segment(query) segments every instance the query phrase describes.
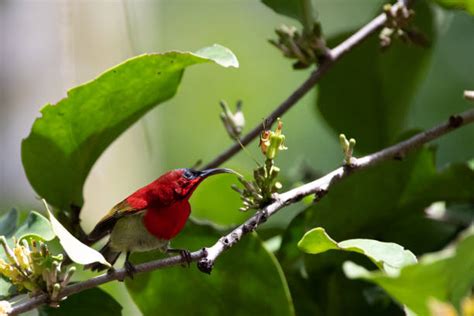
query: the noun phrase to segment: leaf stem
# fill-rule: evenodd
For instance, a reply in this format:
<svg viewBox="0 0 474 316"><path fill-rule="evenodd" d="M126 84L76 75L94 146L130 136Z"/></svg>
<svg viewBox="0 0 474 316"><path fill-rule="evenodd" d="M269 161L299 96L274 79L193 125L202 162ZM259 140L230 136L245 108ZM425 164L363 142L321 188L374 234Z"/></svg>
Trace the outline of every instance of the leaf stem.
<svg viewBox="0 0 474 316"><path fill-rule="evenodd" d="M312 33L314 25L316 22L312 0L300 0L301 2L302 9L303 25L303 33L307 35Z"/></svg>

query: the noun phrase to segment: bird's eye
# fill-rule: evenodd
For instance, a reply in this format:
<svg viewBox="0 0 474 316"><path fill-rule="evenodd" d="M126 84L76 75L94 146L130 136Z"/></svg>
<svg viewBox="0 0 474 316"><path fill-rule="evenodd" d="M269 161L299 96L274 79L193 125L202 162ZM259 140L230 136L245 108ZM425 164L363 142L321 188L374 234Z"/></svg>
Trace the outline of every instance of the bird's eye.
<svg viewBox="0 0 474 316"><path fill-rule="evenodd" d="M189 180L194 179L192 178L196 178L195 177L194 173L190 170L186 170L183 174L183 177Z"/></svg>

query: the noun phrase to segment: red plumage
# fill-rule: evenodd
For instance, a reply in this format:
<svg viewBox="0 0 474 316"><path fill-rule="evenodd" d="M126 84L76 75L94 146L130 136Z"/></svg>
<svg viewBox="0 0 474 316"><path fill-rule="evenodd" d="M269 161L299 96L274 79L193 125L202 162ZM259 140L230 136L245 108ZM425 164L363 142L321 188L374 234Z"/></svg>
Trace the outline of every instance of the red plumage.
<svg viewBox="0 0 474 316"><path fill-rule="evenodd" d="M200 182L205 179L202 177L197 177L193 179L187 179L182 176L186 169L179 169L170 171L148 185L138 190L126 199L127 203L135 209L146 209L143 219L145 228L158 239L165 239L169 240L176 236L182 229L190 215L191 209L190 205L188 201L192 193Z"/></svg>

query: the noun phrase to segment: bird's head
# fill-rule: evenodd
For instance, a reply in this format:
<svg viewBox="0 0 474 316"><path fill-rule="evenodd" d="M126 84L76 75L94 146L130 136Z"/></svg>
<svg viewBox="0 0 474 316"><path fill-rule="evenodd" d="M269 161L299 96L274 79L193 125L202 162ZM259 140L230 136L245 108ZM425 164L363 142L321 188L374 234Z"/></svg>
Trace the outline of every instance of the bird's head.
<svg viewBox="0 0 474 316"><path fill-rule="evenodd" d="M225 168L216 168L201 170L197 170L189 168L184 168L172 171L172 177L174 177L175 185L175 193L179 195L182 198L189 198L194 191L201 182L208 177L213 175L225 173L235 173L233 170Z"/></svg>

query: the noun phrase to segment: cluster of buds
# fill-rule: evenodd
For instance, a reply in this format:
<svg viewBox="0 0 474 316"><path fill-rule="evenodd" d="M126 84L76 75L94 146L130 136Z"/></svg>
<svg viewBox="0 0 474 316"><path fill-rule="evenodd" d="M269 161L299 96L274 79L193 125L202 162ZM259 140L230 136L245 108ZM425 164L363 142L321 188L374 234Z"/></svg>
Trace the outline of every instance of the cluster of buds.
<svg viewBox="0 0 474 316"><path fill-rule="evenodd" d="M275 131L265 130L261 134L259 147L266 158L264 165L254 170L254 181L249 181L240 176L238 179L245 188L241 189L234 185L231 187L239 193L243 202L243 206L239 209L242 211L246 211L250 209L260 209L265 206L273 200L273 194L282 188L282 184L276 180L279 173L280 169L274 165L274 160L280 150L284 150L288 149L284 146L285 137L282 133L282 121L278 118L278 124Z"/></svg>
<svg viewBox="0 0 474 316"><path fill-rule="evenodd" d="M222 100L220 104L223 110L223 111L220 115L221 119L228 134L232 139L238 139L241 134L245 124L245 120L244 115L242 111L242 102L239 100L236 105L236 112L233 114L226 102Z"/></svg>
<svg viewBox="0 0 474 316"><path fill-rule="evenodd" d="M315 23L312 30L313 31L300 33L295 27L283 25L276 29L275 31L278 36L278 40L271 39L269 42L280 50L286 58L297 59L293 66L294 69L305 69L318 62L323 58L327 56L328 50L325 41L322 36L321 27L320 23Z"/></svg>
<svg viewBox="0 0 474 316"><path fill-rule="evenodd" d="M44 292L49 294L52 307L57 305L60 290L68 284L72 275L75 271L75 267L69 267L66 272L62 271L61 266L63 259L63 254L52 255L44 242L33 240L29 243L25 238L19 242L15 242L15 247L11 249L4 236L0 236L0 242L3 247L7 261L0 259L0 274L9 279L19 292L29 292L33 295Z"/></svg>
<svg viewBox="0 0 474 316"><path fill-rule="evenodd" d="M353 151L356 144L356 140L352 137L349 141L346 137L345 134L340 134L339 137L340 143L343 150L344 156L344 165L348 166L352 166L355 164L355 160L356 160L353 156Z"/></svg>
<svg viewBox="0 0 474 316"><path fill-rule="evenodd" d="M424 47L428 46L428 41L424 35L411 26L415 15L415 12L403 5L399 5L395 7L390 4L386 4L383 8L385 14L387 18L385 25L379 35L380 45L383 50L388 48L391 44L394 38L400 39L404 42L417 44Z"/></svg>

